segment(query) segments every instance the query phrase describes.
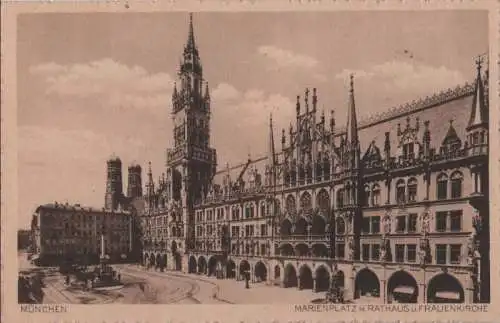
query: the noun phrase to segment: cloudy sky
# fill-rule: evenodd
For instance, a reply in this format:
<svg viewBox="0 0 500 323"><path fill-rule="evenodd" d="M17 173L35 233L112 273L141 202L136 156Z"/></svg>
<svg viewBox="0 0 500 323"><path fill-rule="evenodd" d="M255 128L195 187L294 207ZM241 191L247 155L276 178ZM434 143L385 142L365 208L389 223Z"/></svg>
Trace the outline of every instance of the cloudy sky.
<svg viewBox="0 0 500 323"><path fill-rule="evenodd" d="M204 76L210 85L212 97L212 144L218 151L219 165L234 164L250 155L256 157L265 153L269 113L273 112L275 135L278 148L281 129L288 126L295 116L294 104L296 95L302 95L306 87L317 87L320 110L335 110L337 125L343 125L346 119L347 75L354 71L358 115L362 118L425 95L475 79L474 56L488 51L487 16L482 12L441 12L260 13L194 13L195 35L204 67ZM144 166L151 160L155 178L164 170L165 150L172 142L170 97L183 47L187 38L188 13L166 13L33 14L20 16L18 23L18 73L19 227L26 227L36 205L57 201L101 207L104 201L106 160L113 152L124 162L124 189L126 189L126 167L133 161Z"/></svg>

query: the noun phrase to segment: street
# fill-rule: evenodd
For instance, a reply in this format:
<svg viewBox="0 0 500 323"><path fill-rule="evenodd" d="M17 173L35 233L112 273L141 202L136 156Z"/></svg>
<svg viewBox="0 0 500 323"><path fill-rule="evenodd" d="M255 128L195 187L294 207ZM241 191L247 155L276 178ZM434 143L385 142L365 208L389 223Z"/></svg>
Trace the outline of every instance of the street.
<svg viewBox="0 0 500 323"><path fill-rule="evenodd" d="M31 265L24 254L18 254L20 270L28 272L38 271L43 273L43 303L99 304L119 303L124 304L292 304L301 304L315 302L325 297L324 293L315 293L310 290L298 290L294 288L282 288L261 283L251 283L249 289L245 288L244 281L237 281L233 279L217 279L213 277L209 277L172 271L163 272L146 269L138 265L128 264L112 265L121 275L122 287L117 289L99 290L86 290L73 284L69 286L64 284L64 276L57 272L57 268L38 268Z"/></svg>

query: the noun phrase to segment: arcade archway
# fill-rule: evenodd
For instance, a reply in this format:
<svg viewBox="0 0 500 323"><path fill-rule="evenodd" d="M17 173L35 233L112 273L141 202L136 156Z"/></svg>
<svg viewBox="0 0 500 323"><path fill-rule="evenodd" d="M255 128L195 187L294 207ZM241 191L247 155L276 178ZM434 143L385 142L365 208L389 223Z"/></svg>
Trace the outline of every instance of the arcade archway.
<svg viewBox="0 0 500 323"><path fill-rule="evenodd" d="M321 266L317 268L316 273L316 291L319 292L326 291L329 289L330 281L330 275L328 271L324 266Z"/></svg>
<svg viewBox="0 0 500 323"><path fill-rule="evenodd" d="M304 265L300 268L299 272L300 278L300 284L299 288L302 289L313 289L313 283L312 272L310 268L306 265Z"/></svg>
<svg viewBox="0 0 500 323"><path fill-rule="evenodd" d="M396 302L399 303L416 303L418 298L418 286L416 280L408 272L400 270L396 272L389 278L387 286L387 302L390 303Z"/></svg>
<svg viewBox="0 0 500 323"><path fill-rule="evenodd" d="M235 263L231 260L228 260L227 264L226 265L226 277L232 279L236 278L236 267Z"/></svg>
<svg viewBox="0 0 500 323"><path fill-rule="evenodd" d="M175 270L180 271L182 270L182 263L181 254L180 256L179 252L175 252L174 254L173 252L173 258L175 266Z"/></svg>
<svg viewBox="0 0 500 323"><path fill-rule="evenodd" d="M244 276L250 274L250 265L248 261L244 260L243 259L240 263L239 269L239 273L242 278L246 277Z"/></svg>
<svg viewBox="0 0 500 323"><path fill-rule="evenodd" d="M464 303L465 298L464 295L464 290L461 284L456 278L449 274L445 273L436 276L431 279L428 285L427 290L427 303Z"/></svg>
<svg viewBox="0 0 500 323"><path fill-rule="evenodd" d="M188 273L196 273L197 271L197 262L194 256L190 256L188 266Z"/></svg>
<svg viewBox="0 0 500 323"><path fill-rule="evenodd" d="M257 281L257 282L266 281L267 279L267 269L265 265L260 261L258 261L255 265L255 277Z"/></svg>
<svg viewBox="0 0 500 323"><path fill-rule="evenodd" d="M355 281L355 293L354 298L360 298L361 296L376 297L380 297L380 283L378 278L374 272L369 269L365 268L357 273Z"/></svg>
<svg viewBox="0 0 500 323"><path fill-rule="evenodd" d="M207 271L207 263L205 257L201 256L200 256L198 260L198 273L203 274L205 274Z"/></svg>
<svg viewBox="0 0 500 323"><path fill-rule="evenodd" d="M217 265L217 261L215 257L210 257L208 263L208 276L211 276L216 274Z"/></svg>
<svg viewBox="0 0 500 323"><path fill-rule="evenodd" d="M288 264L285 268L284 286L285 288L292 287L297 287L298 283L297 274L295 269L292 264Z"/></svg>

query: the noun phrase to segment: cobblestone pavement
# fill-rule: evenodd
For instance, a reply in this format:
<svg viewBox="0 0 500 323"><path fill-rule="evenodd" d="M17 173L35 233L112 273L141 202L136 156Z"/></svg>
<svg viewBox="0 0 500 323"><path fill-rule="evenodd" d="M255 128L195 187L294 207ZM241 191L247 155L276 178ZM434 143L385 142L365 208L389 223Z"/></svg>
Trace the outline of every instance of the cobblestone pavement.
<svg viewBox="0 0 500 323"><path fill-rule="evenodd" d="M264 283L250 283L250 288L246 290L244 281L237 281L234 279L217 279L214 277L210 277L199 275L168 271L164 273L152 270L146 270L141 267L132 265L122 268L134 268L135 271L140 271L152 275L161 275L169 277L174 277L183 278L187 280L195 281L198 285L202 286L199 299L201 303L222 303L247 304L301 304L319 301L325 297L325 292L316 293L311 290L299 290L296 288L283 288L276 286L271 286ZM212 297L215 292L216 300Z"/></svg>

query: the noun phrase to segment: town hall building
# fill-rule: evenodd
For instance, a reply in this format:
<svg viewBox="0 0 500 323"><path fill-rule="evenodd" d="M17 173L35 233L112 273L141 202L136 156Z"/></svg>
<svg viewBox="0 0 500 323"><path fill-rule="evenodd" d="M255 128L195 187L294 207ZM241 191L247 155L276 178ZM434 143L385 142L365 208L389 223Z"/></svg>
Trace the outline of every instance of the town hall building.
<svg viewBox="0 0 500 323"><path fill-rule="evenodd" d="M464 84L403 105L363 121L357 119L355 80L351 75L347 106L336 108L348 116L346 125L336 125L333 108L327 116L318 111L319 93L313 88L296 97L296 116L289 129L274 130L272 116L261 121L268 122L268 149L258 158L242 160L239 165L218 165L216 149L210 145L211 99L194 34L193 22L191 17L188 35L172 97L173 147L166 149L166 168L155 182L150 164L143 194L140 167L133 168L129 181L136 183L125 198L123 193L116 194L113 184L121 180L108 172L107 208L115 208L121 204L132 205L141 222L142 265L160 270L176 270L228 279L241 279L248 274L252 282L325 292L333 280L344 289L345 299L376 298L381 302L490 302L488 143L488 73L481 58L476 61L476 76L472 84Z"/></svg>

